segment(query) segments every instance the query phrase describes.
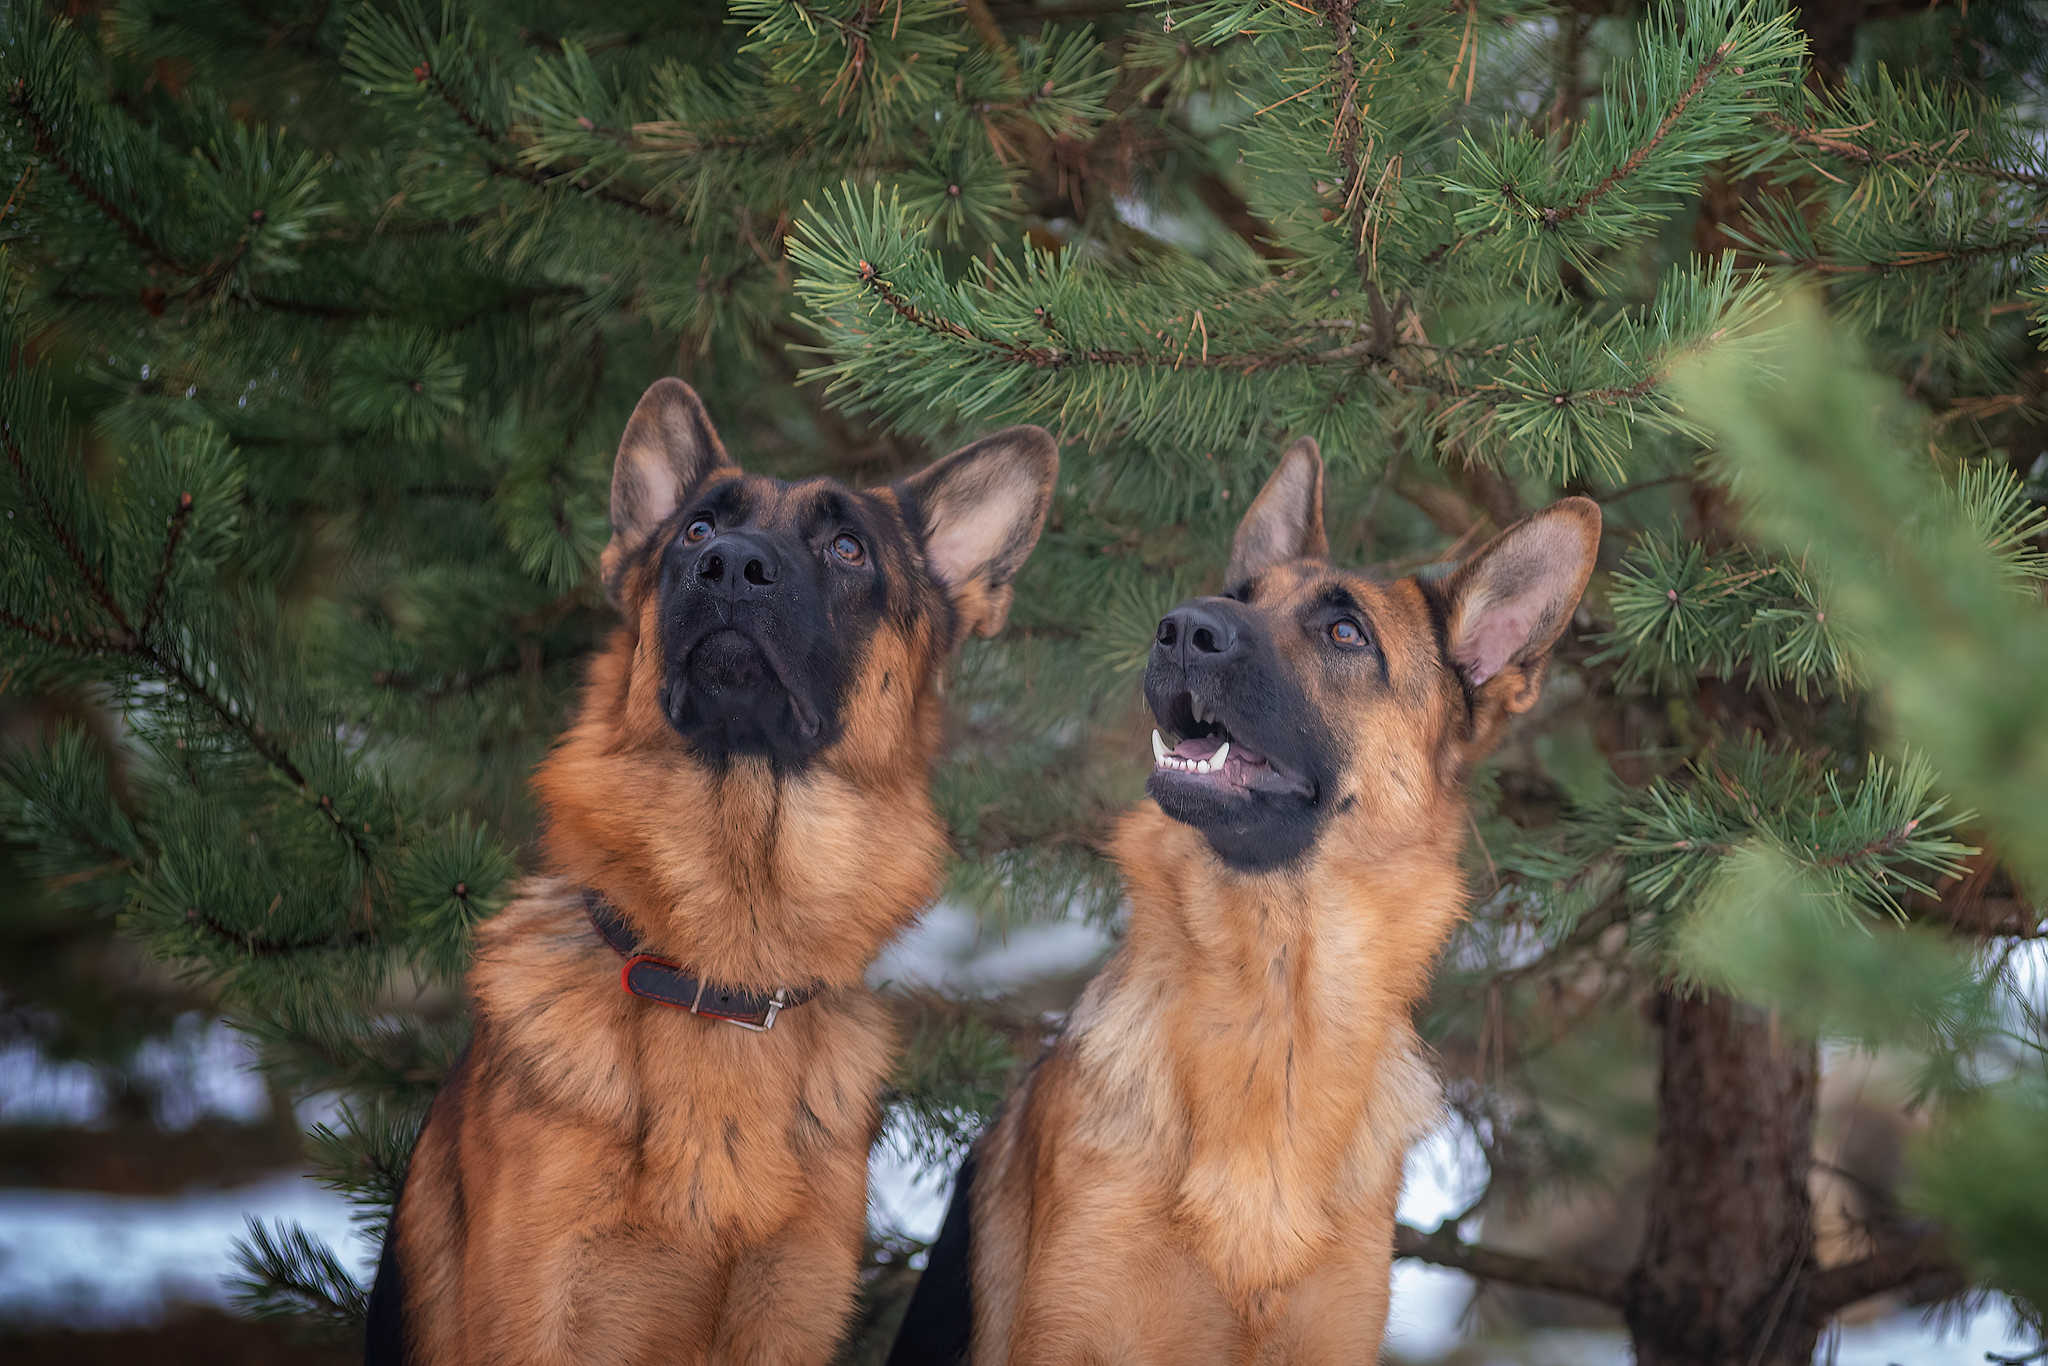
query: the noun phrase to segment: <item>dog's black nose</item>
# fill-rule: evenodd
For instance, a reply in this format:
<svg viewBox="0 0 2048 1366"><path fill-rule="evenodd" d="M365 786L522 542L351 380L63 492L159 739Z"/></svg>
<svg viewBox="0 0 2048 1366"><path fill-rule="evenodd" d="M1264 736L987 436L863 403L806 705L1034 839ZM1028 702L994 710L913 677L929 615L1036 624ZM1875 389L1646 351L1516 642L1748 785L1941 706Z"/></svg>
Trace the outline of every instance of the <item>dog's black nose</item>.
<svg viewBox="0 0 2048 1366"><path fill-rule="evenodd" d="M772 543L766 538L750 531L730 531L715 536L703 544L698 553L696 573L700 586L729 599L735 599L763 592L775 584L780 574L780 562Z"/></svg>
<svg viewBox="0 0 2048 1366"><path fill-rule="evenodd" d="M1239 641L1235 625L1225 613L1210 605L1194 602L1184 604L1160 619L1155 642L1155 651L1180 658L1184 663L1200 656L1220 656L1232 653Z"/></svg>

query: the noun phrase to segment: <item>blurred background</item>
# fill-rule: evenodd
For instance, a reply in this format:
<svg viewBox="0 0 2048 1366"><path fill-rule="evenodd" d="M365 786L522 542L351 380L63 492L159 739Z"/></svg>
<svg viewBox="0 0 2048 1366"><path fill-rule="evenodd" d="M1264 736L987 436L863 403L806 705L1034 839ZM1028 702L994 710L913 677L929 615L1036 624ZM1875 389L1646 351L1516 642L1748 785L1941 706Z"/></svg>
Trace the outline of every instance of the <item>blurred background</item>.
<svg viewBox="0 0 2048 1366"><path fill-rule="evenodd" d="M0 1350L9 1359L344 1360L358 1335L369 1266L426 1105L467 1034L460 992L471 932L544 857L527 783L612 616L595 581L613 450L632 403L661 374L687 378L746 468L884 483L1002 422L1040 421L1063 442L1057 502L1003 635L962 651L935 792L956 840L945 899L873 972L903 1029L849 1364L880 1359L959 1156L1116 938L1120 905L1101 840L1149 768L1137 673L1161 610L1218 584L1231 529L1289 438L1313 434L1327 455L1333 556L1383 575L1445 573L1499 529L1566 492L1603 504L1600 566L1537 707L1472 779L1471 915L1418 1018L1446 1082L1445 1125L1411 1164L1389 1353L1403 1361L1623 1361L1663 1366L2042 1360L2048 1284L2048 922L2048 405L2048 6L2040 1L1120 0L491 0L0 0L0 1117Z"/></svg>

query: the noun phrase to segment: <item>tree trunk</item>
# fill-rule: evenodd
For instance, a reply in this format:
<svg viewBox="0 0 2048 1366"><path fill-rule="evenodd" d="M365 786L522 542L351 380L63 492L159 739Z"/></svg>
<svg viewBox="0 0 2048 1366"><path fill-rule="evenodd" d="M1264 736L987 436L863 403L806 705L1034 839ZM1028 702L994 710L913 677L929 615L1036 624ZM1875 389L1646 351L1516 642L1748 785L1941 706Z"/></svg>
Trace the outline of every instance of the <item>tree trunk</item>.
<svg viewBox="0 0 2048 1366"><path fill-rule="evenodd" d="M1646 1234L1624 1295L1637 1366L1808 1366L1821 1325L1806 1314L1806 1290L1814 1271L1812 1214L1807 1182L1812 1155L1818 1068L1814 1042L1779 1035L1765 1014L1718 994L1661 996L1659 1118Z"/></svg>

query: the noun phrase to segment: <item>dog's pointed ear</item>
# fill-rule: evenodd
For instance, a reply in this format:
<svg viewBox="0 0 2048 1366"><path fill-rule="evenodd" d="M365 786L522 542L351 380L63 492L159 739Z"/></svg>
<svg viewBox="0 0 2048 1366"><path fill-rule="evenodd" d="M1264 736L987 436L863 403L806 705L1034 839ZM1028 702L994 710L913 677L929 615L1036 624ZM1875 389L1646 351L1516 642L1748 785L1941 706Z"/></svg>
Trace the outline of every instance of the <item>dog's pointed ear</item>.
<svg viewBox="0 0 2048 1366"><path fill-rule="evenodd" d="M927 564L952 598L960 615L961 637L970 631L993 636L1004 624L1014 591L1013 579L1040 536L1052 498L1058 470L1058 446L1048 432L1036 426L1020 425L995 433L942 458L897 485L902 504L922 531Z"/></svg>
<svg viewBox="0 0 2048 1366"><path fill-rule="evenodd" d="M1448 650L1452 661L1482 704L1496 704L1507 713L1526 712L1536 702L1550 649L1563 632L1588 583L1598 550L1602 518L1598 505L1582 496L1560 501L1501 532L1445 581Z"/></svg>
<svg viewBox="0 0 2048 1366"><path fill-rule="evenodd" d="M1237 527L1225 576L1225 587L1240 584L1274 564L1301 558L1328 558L1328 542L1323 520L1323 463L1316 441L1303 436L1289 448Z"/></svg>
<svg viewBox="0 0 2048 1366"><path fill-rule="evenodd" d="M733 466L699 397L691 387L677 378L665 377L650 386L639 401L625 429L615 462L610 504L611 538L601 558L601 575L609 598L619 606L623 571L633 555L676 510L683 495L716 470Z"/></svg>

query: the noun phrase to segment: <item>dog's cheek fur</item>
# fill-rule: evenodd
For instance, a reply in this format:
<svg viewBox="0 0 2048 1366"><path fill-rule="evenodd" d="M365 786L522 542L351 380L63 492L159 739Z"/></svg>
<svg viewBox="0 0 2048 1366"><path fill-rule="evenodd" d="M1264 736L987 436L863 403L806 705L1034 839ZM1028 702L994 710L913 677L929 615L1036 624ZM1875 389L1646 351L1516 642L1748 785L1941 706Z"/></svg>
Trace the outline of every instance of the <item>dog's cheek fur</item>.
<svg viewBox="0 0 2048 1366"><path fill-rule="evenodd" d="M845 703L846 737L830 756L828 764L866 789L882 791L924 786L941 739L944 709L931 680L938 656L936 629L929 621L921 620L874 633Z"/></svg>

